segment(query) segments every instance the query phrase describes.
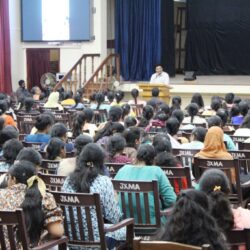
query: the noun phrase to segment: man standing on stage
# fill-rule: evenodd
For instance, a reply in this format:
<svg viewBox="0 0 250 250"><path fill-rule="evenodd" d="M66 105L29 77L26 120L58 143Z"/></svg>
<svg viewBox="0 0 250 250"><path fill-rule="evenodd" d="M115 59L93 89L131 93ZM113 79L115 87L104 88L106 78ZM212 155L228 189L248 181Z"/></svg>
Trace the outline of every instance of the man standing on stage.
<svg viewBox="0 0 250 250"><path fill-rule="evenodd" d="M167 85L169 84L169 76L165 71L164 73L163 69L161 65L156 65L155 69L156 73L155 73L151 76L150 83L163 83Z"/></svg>

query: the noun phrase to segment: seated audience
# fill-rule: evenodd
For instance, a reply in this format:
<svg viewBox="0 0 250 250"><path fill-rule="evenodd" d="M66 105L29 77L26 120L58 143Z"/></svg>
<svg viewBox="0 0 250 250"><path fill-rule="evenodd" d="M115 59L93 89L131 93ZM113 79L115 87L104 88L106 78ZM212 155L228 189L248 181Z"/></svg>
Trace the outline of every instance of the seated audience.
<svg viewBox="0 0 250 250"><path fill-rule="evenodd" d="M230 111L231 123L234 125L241 125L243 121L244 117L240 114L240 111L239 106L234 104Z"/></svg>
<svg viewBox="0 0 250 250"><path fill-rule="evenodd" d="M223 125L221 118L218 116L216 115L211 117L207 119L208 123L208 126L209 128L213 126L217 126L221 128ZM224 133L223 134L223 139L226 143L226 146L228 150L236 150L236 147L232 139L228 134Z"/></svg>
<svg viewBox="0 0 250 250"><path fill-rule="evenodd" d="M115 177L116 180L148 181L157 180L159 189L159 194L161 197L161 209L165 209L171 207L176 200L176 196L174 192L173 188L170 183L164 172L162 171L160 167L152 165L155 157L155 152L153 146L149 145L141 145L138 150L137 157L137 163L134 165L125 165L120 169ZM152 196L154 194L150 194L149 198L150 216L151 222L155 222L154 205L154 200ZM135 214L135 218L137 221L137 214ZM141 210L142 213L145 213L145 210ZM134 202L133 206L136 207L136 205ZM127 211L130 208L126 207ZM162 218L162 219L164 223L164 218ZM136 209L133 210L136 211ZM146 216L141 216L144 217Z"/></svg>
<svg viewBox="0 0 250 250"><path fill-rule="evenodd" d="M30 147L26 148L23 148L19 153L16 158L17 161L28 161L34 164L34 165L38 172L40 165L41 167L42 161L42 157L38 151Z"/></svg>
<svg viewBox="0 0 250 250"><path fill-rule="evenodd" d="M15 127L11 126L7 126L3 128L0 132L0 157L2 157L3 153L2 148L4 143L9 140L12 139L18 139L19 135L19 134Z"/></svg>
<svg viewBox="0 0 250 250"><path fill-rule="evenodd" d="M235 131L234 135L237 136L243 136L248 137L246 136L250 137L250 115L246 115L244 118L244 119L240 127Z"/></svg>
<svg viewBox="0 0 250 250"><path fill-rule="evenodd" d="M228 195L230 191L229 181L227 177L224 172L218 169L210 169L205 171L201 177L199 181L199 189L204 192L209 196L210 200L210 212L217 222L218 225L225 233L233 228L242 229L246 228L250 228L250 210L240 207L236 208L232 208L228 198Z"/></svg>
<svg viewBox="0 0 250 250"><path fill-rule="evenodd" d="M154 136L152 144L155 150L156 155L162 152L172 153L172 146L170 141L170 137L165 133L158 133Z"/></svg>
<svg viewBox="0 0 250 250"><path fill-rule="evenodd" d="M35 87L32 87L31 91L30 91L32 95L33 100L35 101L39 101L41 97L42 91L41 93L41 89L37 86L33 86Z"/></svg>
<svg viewBox="0 0 250 250"><path fill-rule="evenodd" d="M224 132L230 131L234 131L234 127L229 125L227 125L228 119L228 111L224 109L219 109L216 114L217 117L218 115L221 119L221 126Z"/></svg>
<svg viewBox="0 0 250 250"><path fill-rule="evenodd" d="M105 100L105 95L103 93L99 92L97 93L96 93L94 97L95 99L94 98L95 103L91 104L90 108L93 109L99 110L99 109L103 110L106 109L108 113L109 109L110 111L110 106L109 104L105 104L103 103Z"/></svg>
<svg viewBox="0 0 250 250"><path fill-rule="evenodd" d="M4 125L5 126L9 125L12 126L16 127L16 123L11 115L6 114L6 112L8 109L8 105L6 100L0 100L0 117L4 119L5 122Z"/></svg>
<svg viewBox="0 0 250 250"><path fill-rule="evenodd" d="M83 131L86 120L86 117L84 112L83 111L75 113L74 117L73 118L72 131L67 133L68 137L72 137L75 138L80 135L83 134L84 130Z"/></svg>
<svg viewBox="0 0 250 250"><path fill-rule="evenodd" d="M147 105L143 107L143 109L141 117L138 124L138 127L147 127L150 123L150 122L154 115L154 110L152 106L148 105Z"/></svg>
<svg viewBox="0 0 250 250"><path fill-rule="evenodd" d="M64 232L63 225L63 218L61 209L57 206L52 194L46 192L46 187L44 183L36 174L36 170L33 164L27 161L21 161L10 167L8 174L9 174L8 187L4 189L0 189L0 210L8 210L13 211L19 208L23 208L25 220L31 248L32 247L37 246L40 242L40 237L44 234L44 230L47 230L49 236L53 238L62 236ZM9 237L7 231L5 231L5 237ZM8 245L6 249L9 249Z"/></svg>
<svg viewBox="0 0 250 250"><path fill-rule="evenodd" d="M124 120L124 127L126 128L133 127L137 125L137 121L135 117L129 116L127 116Z"/></svg>
<svg viewBox="0 0 250 250"><path fill-rule="evenodd" d="M61 161L66 156L65 145L65 141L64 143L61 139L54 137L49 141L49 142L46 148L47 158L49 160L57 161Z"/></svg>
<svg viewBox="0 0 250 250"><path fill-rule="evenodd" d="M234 97L235 97L234 93L227 93L225 96L225 105L228 110L230 110L233 106Z"/></svg>
<svg viewBox="0 0 250 250"><path fill-rule="evenodd" d="M33 98L31 97L26 97L24 100L24 110L23 110L19 112L18 113L18 114L23 115L38 115L41 113L37 110L33 109L33 107L35 102Z"/></svg>
<svg viewBox="0 0 250 250"><path fill-rule="evenodd" d="M86 120L83 127L83 131L85 131L89 133L91 137L94 137L97 130L97 126L93 123L92 122L94 114L93 110L89 109L91 108L86 108L84 111L86 119Z"/></svg>
<svg viewBox="0 0 250 250"><path fill-rule="evenodd" d="M124 92L120 90L117 91L115 91L114 100L110 105L113 106L121 106L125 103L121 101L124 99Z"/></svg>
<svg viewBox="0 0 250 250"><path fill-rule="evenodd" d="M175 111L174 109L171 115L171 117L176 118L181 125L184 119L184 112L183 111L179 109L175 109Z"/></svg>
<svg viewBox="0 0 250 250"><path fill-rule="evenodd" d="M44 105L45 108L59 108L57 109L61 111L62 109L63 111L63 107L59 104L59 92L53 92L49 95L48 100Z"/></svg>
<svg viewBox="0 0 250 250"><path fill-rule="evenodd" d="M189 143L185 143L181 145L181 148L184 149L199 149L199 150L203 148L204 146L204 142L207 131L207 129L202 127L197 127L193 129L190 139L190 141Z"/></svg>
<svg viewBox="0 0 250 250"><path fill-rule="evenodd" d="M36 118L35 128L37 129L37 130L35 134L32 134L25 136L24 140L27 142L35 142L48 143L51 137L49 134L50 129L53 123L53 120L50 115L44 113L40 115Z"/></svg>
<svg viewBox="0 0 250 250"><path fill-rule="evenodd" d="M243 117L245 117L247 114L249 109L249 105L248 101L244 100L240 102L239 105L240 112Z"/></svg>
<svg viewBox="0 0 250 250"><path fill-rule="evenodd" d="M177 133L179 130L180 124L178 120L176 118L172 117L168 119L166 125L167 130L169 138L170 138L170 143L171 141L172 148L180 148L180 143L178 142L178 138Z"/></svg>
<svg viewBox="0 0 250 250"><path fill-rule="evenodd" d="M199 109L199 114L203 112L204 110L204 103L202 95L200 93L197 93L193 94L190 104L191 103L196 103L198 105Z"/></svg>
<svg viewBox="0 0 250 250"><path fill-rule="evenodd" d="M202 116L212 116L216 115L217 110L221 108L222 106L222 102L220 98L221 97L215 96L214 95L211 99L211 103L210 108L212 109L209 109L205 110L202 114Z"/></svg>
<svg viewBox="0 0 250 250"><path fill-rule="evenodd" d="M172 97L172 99L171 104L172 102L172 104L170 109L171 113L175 110L181 109L181 106L182 100L180 96L176 96Z"/></svg>
<svg viewBox="0 0 250 250"><path fill-rule="evenodd" d="M133 164L136 162L137 150L137 148L140 143L141 134L141 130L139 128L135 127L129 127L131 128L127 128L123 133L123 135L126 141L126 145L123 151L124 154L130 159Z"/></svg>
<svg viewBox="0 0 250 250"><path fill-rule="evenodd" d="M198 117L199 107L196 103L192 103L190 104L189 104L187 108L188 116L184 118L185 119L181 122L184 124L206 124L206 120L203 118L199 116Z"/></svg>
<svg viewBox="0 0 250 250"><path fill-rule="evenodd" d="M110 104L114 101L115 95L114 96L114 91L108 91L107 96L108 97L106 97L108 101Z"/></svg>
<svg viewBox="0 0 250 250"><path fill-rule="evenodd" d="M123 152L126 145L126 141L122 135L117 134L112 136L111 136L108 141L108 148L107 146L108 152L108 157L106 161L112 163L130 163L131 161L131 159L126 156Z"/></svg>
<svg viewBox="0 0 250 250"><path fill-rule="evenodd" d="M166 122L168 118L168 116L162 111L158 111L155 115L153 119L150 122L150 123L145 129L146 132L165 132L166 130Z"/></svg>
<svg viewBox="0 0 250 250"><path fill-rule="evenodd" d="M72 173L73 173L76 167L76 163L83 148L88 144L93 142L93 138L88 135L84 134L85 135L79 135L75 140L75 145L74 143L75 151L75 156L70 158L66 158L61 160L59 166L57 170L57 174L61 176L68 176Z"/></svg>
<svg viewBox="0 0 250 250"><path fill-rule="evenodd" d="M129 100L128 103L130 105L141 105L145 106L146 104L146 102L142 100L138 100L139 94L139 90L135 88L130 91L132 92L130 92L133 99L134 100Z"/></svg>
<svg viewBox="0 0 250 250"><path fill-rule="evenodd" d="M211 249L212 250L227 250L228 246L222 231L218 226L214 218L208 213L209 205L209 201L205 193L192 189L181 191L170 217L167 222L167 223L158 234L157 240L170 241L202 247L203 244L209 244Z"/></svg>
<svg viewBox="0 0 250 250"><path fill-rule="evenodd" d="M205 137L204 144L204 148L200 150L200 152L195 155L195 157L202 158L225 159L223 160L233 160L233 158L231 154L227 152L223 137L223 132L221 128L217 126L213 126L209 128Z"/></svg>
<svg viewBox="0 0 250 250"><path fill-rule="evenodd" d="M73 93L72 91L68 91L64 93L64 98L62 102L61 100L61 105L66 106L70 106L75 105L75 100L73 98Z"/></svg>
<svg viewBox="0 0 250 250"><path fill-rule="evenodd" d="M3 155L4 161L1 161L0 164L0 171L5 171L7 172L16 159L17 156L20 151L22 150L23 146L21 142L20 142L16 139L10 139L4 143L2 151L3 151Z"/></svg>
<svg viewBox="0 0 250 250"><path fill-rule="evenodd" d="M103 176L104 170L104 154L100 146L94 143L90 143L85 146L80 155L77 164L75 171L65 180L63 187L63 192L76 193L99 193L103 215L103 218L110 223L118 223L122 217L122 214L115 197L115 194L112 183L109 177ZM115 247L109 244L113 238L113 241L125 240L126 234L125 230L121 229L110 233L107 232L105 236L109 250ZM94 236L94 240L99 240L99 232L97 224L97 218L91 214L91 218L93 227ZM82 218L84 227L85 237L88 237L87 231L85 228L86 222L86 218L84 215ZM105 228L109 227L110 224L105 224ZM67 222L69 225L70 223L68 220Z"/></svg>
<svg viewBox="0 0 250 250"><path fill-rule="evenodd" d="M75 104L70 107L73 109L77 109L81 110L85 108L84 104L82 102L82 96L80 94L76 94L74 98Z"/></svg>
<svg viewBox="0 0 250 250"><path fill-rule="evenodd" d="M155 87L153 89L152 87L151 95L152 93L152 97L148 102L147 100L147 105L149 105L153 107L155 111L159 109L158 108L163 102L159 97L160 90L158 89L160 88Z"/></svg>

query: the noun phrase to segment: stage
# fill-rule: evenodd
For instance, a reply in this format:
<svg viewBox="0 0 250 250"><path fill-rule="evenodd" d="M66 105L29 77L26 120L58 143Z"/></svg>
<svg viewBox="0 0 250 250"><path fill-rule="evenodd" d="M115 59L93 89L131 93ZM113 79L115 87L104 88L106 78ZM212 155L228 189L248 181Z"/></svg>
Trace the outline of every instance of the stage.
<svg viewBox="0 0 250 250"><path fill-rule="evenodd" d="M173 88L170 90L171 96L178 95L182 97L183 104L182 106L184 109L190 101L191 97L193 93L197 92L201 93L204 99L205 105L209 105L210 103L211 96L218 95L224 97L226 93L232 92L239 96L243 99L250 98L250 76L230 76L226 75L220 76L222 75L216 76L212 75L206 76L197 76L197 79L194 81L184 81L184 75L177 75L173 78L170 78L170 84ZM137 87L138 82L122 82L119 88L124 91L125 91L126 95L126 99L131 99L129 93L133 88Z"/></svg>

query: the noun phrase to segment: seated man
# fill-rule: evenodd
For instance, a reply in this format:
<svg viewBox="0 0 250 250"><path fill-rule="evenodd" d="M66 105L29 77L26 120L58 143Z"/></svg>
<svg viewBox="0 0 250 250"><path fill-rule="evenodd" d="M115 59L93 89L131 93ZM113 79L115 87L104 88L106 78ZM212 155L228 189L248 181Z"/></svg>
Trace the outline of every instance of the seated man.
<svg viewBox="0 0 250 250"><path fill-rule="evenodd" d="M162 66L158 64L159 65L156 65L155 69L156 73L155 73L151 76L150 83L163 83L168 85L169 83L169 75L165 72L163 70Z"/></svg>

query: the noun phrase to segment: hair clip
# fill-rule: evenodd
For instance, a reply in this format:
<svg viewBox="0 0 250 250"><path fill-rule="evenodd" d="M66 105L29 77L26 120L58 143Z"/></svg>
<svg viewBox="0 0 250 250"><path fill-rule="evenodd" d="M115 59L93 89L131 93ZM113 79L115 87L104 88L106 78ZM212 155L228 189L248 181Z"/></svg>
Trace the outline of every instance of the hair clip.
<svg viewBox="0 0 250 250"><path fill-rule="evenodd" d="M215 193L217 191L221 191L221 186L215 186L213 190Z"/></svg>

